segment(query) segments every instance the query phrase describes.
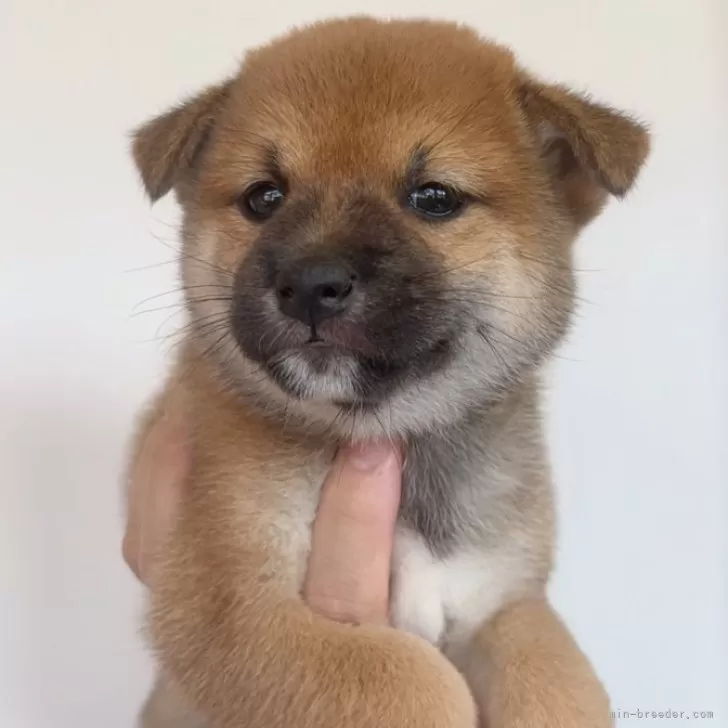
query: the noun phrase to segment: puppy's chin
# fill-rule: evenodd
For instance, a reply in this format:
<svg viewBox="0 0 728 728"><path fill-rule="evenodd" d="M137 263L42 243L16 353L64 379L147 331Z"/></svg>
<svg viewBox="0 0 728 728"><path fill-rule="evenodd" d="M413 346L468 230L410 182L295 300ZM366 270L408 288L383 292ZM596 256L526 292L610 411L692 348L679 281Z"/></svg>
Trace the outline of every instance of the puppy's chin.
<svg viewBox="0 0 728 728"><path fill-rule="evenodd" d="M377 437L404 438L437 431L457 423L470 409L496 401L507 395L514 381L519 381L536 362L511 359L511 368L505 368L505 359L478 334L471 332L452 342L452 348L438 366L431 365L418 369L428 357L419 357L396 371L382 370L377 364L342 350L329 350L325 347L291 348L262 363L246 355L231 336L226 347L215 347L215 337L210 344L201 329L201 338L193 354L195 362L202 351L211 362L222 387L239 395L245 403L267 419L280 425L286 432L354 441Z"/></svg>
<svg viewBox="0 0 728 728"><path fill-rule="evenodd" d="M283 392L300 400L309 400L317 402L340 403L352 402L358 398L357 388L358 366L354 358L349 355L326 346L308 346L305 351L284 352L273 359L267 366L268 374Z"/></svg>

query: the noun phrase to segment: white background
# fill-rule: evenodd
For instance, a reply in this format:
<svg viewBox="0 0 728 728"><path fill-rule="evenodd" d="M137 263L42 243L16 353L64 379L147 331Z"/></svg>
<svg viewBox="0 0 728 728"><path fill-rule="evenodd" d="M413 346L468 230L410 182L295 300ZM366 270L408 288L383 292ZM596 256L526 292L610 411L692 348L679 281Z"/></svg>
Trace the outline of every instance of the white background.
<svg viewBox="0 0 728 728"><path fill-rule="evenodd" d="M0 727L5 728L129 728L148 684L151 669L136 633L142 593L120 561L121 509L118 483L133 412L159 379L165 342L152 340L172 309L132 317L135 304L174 288L174 265L139 268L173 260L172 204L149 210L127 156L127 131L140 120L231 70L244 49L297 22L364 9L364 0L179 0L71 1L4 0L0 14L0 563ZM654 154L636 192L623 204L614 203L579 243L583 304L573 336L556 364L549 421L560 500L560 560L552 595L622 710L714 711L714 721L665 720L667 726L727 726L726 548L728 316L728 66L725 0L460 0L367 0L372 12L456 17L515 47L531 68L637 112L654 126ZM139 305L139 310L172 304L174 295Z"/></svg>

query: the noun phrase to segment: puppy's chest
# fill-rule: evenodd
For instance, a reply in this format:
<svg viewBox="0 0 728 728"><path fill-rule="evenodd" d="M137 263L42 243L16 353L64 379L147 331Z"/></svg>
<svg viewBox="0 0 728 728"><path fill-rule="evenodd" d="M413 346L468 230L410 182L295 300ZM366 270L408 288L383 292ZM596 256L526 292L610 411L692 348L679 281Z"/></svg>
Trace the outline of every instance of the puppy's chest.
<svg viewBox="0 0 728 728"><path fill-rule="evenodd" d="M514 559L507 556L508 548L493 547L493 539L485 537L481 508L488 507L487 465L463 457L445 441L430 438L427 443L413 443L403 474L403 491L392 563L391 622L397 628L412 632L439 646L445 646L468 639L473 630L500 606L519 578L511 569ZM482 538L472 538L478 532Z"/></svg>
<svg viewBox="0 0 728 728"><path fill-rule="evenodd" d="M479 510L488 503L462 497L472 483L464 480L462 469L454 465L446 470L423 458L411 458L404 472L403 492L392 558L390 615L392 626L415 634L442 648L468 640L474 629L501 607L504 602L524 582L524 562L519 549L513 547L507 533L491 534L478 545L472 535L483 527L477 527ZM288 552L295 560L296 583L302 584L310 547L310 531L320 494L320 486L329 467L309 471L296 488L287 485L286 508L278 512L277 526L280 549Z"/></svg>
<svg viewBox="0 0 728 728"><path fill-rule="evenodd" d="M392 561L390 620L394 627L413 633L440 647L456 646L469 640L474 630L500 608L508 597L518 589L523 576L516 555L508 549L461 549L442 559L431 552L421 535L401 525L397 530Z"/></svg>

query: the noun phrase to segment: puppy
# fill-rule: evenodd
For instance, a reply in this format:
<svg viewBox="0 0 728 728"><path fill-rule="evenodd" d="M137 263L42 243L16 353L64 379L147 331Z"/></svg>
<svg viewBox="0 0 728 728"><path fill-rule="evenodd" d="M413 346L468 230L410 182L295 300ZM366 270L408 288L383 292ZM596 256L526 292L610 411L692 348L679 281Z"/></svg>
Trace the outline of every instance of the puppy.
<svg viewBox="0 0 728 728"><path fill-rule="evenodd" d="M321 23L294 32L248 54L239 73L139 128L132 153L152 201L174 190L183 209L181 270L190 322L164 394L185 397L193 427L194 467L178 520L152 587L149 632L160 666L160 679L143 713L145 727L284 728L473 728L599 728L610 725L608 700L591 667L544 597L553 557L552 490L539 419L539 371L567 330L574 305L572 243L612 195L621 197L631 188L648 153L647 130L627 116L533 77L503 48L454 23L355 18ZM299 598L319 491L338 445L383 436L401 442L405 453L403 492L392 573L391 628L337 624L313 614Z"/></svg>

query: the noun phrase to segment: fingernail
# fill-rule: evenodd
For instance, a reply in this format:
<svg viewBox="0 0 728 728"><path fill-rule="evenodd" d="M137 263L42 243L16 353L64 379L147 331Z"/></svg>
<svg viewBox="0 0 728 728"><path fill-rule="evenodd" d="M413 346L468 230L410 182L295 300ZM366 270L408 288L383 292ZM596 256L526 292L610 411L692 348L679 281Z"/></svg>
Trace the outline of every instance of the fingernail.
<svg viewBox="0 0 728 728"><path fill-rule="evenodd" d="M349 445L344 451L346 459L355 469L363 471L371 471L381 464L385 462L391 453L391 447L389 444L379 440L371 440Z"/></svg>

